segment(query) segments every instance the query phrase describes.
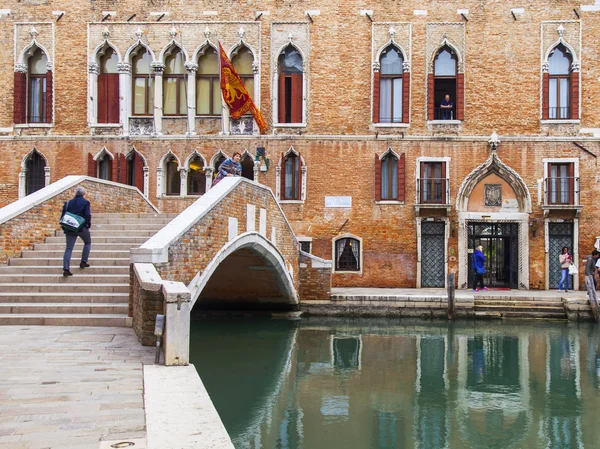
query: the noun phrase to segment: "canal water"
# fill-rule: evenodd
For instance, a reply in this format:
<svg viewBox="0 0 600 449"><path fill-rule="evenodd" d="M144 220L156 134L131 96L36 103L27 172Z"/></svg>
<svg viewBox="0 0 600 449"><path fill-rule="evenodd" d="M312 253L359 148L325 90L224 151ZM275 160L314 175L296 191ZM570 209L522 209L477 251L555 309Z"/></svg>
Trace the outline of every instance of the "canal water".
<svg viewBox="0 0 600 449"><path fill-rule="evenodd" d="M402 321L391 319L335 319L314 318L295 320L244 318L195 320L192 325L191 357L237 449L442 449L484 448L489 449L600 449L600 329L591 323L527 322L488 322Z"/></svg>

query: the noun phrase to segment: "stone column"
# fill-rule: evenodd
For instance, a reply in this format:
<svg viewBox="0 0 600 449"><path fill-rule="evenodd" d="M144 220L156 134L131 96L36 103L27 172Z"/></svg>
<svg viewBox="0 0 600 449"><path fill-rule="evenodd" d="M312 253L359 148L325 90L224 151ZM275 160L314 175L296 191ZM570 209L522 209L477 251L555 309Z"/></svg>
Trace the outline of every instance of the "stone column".
<svg viewBox="0 0 600 449"><path fill-rule="evenodd" d="M45 183L44 185L45 187L49 185L50 183L50 167L46 166L45 168L44 166L44 179Z"/></svg>
<svg viewBox="0 0 600 449"><path fill-rule="evenodd" d="M154 72L155 95L154 96L154 131L157 136L162 134L163 99L163 75L165 67L164 63L155 60L151 65Z"/></svg>
<svg viewBox="0 0 600 449"><path fill-rule="evenodd" d="M254 90L252 96L254 102L256 106L260 111L260 86L259 65L259 61L254 60L252 65L254 77ZM253 134L261 134L257 124L255 120L253 120ZM259 181L256 175L256 166L255 169L255 181Z"/></svg>
<svg viewBox="0 0 600 449"><path fill-rule="evenodd" d="M122 135L129 136L129 117L131 113L132 88L131 84L132 80L131 73L131 64L127 63L118 63L117 67L119 75L119 86L120 108L120 120L122 127Z"/></svg>
<svg viewBox="0 0 600 449"><path fill-rule="evenodd" d="M188 123L186 135L188 136L192 136L196 135L195 130L196 102L196 75L198 68L198 64L193 62L186 62L185 65L187 69L188 73L187 80L187 100L188 106L187 110L188 118Z"/></svg>
<svg viewBox="0 0 600 449"><path fill-rule="evenodd" d="M143 167L144 179L144 197L148 198L149 196L149 168L147 165Z"/></svg>
<svg viewBox="0 0 600 449"><path fill-rule="evenodd" d="M205 170L205 174L206 186L205 191L208 192L212 186L213 172L214 171L213 167L205 167L204 172Z"/></svg>
<svg viewBox="0 0 600 449"><path fill-rule="evenodd" d="M19 173L18 178L18 198L20 199L25 197L26 195L26 185L27 169L23 168L21 172Z"/></svg>
<svg viewBox="0 0 600 449"><path fill-rule="evenodd" d="M188 169L186 168L179 168L180 176L180 196L183 196L182 197L187 195L187 181Z"/></svg>
<svg viewBox="0 0 600 449"><path fill-rule="evenodd" d="M88 66L89 78L89 90L88 107L88 111L89 125L93 125L97 124L97 116L98 94L98 85L99 65L95 62L90 62Z"/></svg>

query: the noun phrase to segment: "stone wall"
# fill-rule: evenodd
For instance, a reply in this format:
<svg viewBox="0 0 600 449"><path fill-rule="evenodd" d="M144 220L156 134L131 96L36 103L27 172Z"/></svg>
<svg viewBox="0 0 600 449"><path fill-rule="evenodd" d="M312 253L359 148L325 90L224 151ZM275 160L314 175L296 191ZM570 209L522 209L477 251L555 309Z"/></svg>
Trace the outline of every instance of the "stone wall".
<svg viewBox="0 0 600 449"><path fill-rule="evenodd" d="M64 203L75 196L75 186L82 185L86 190L85 198L91 202L92 222L95 213L112 212L135 213L150 213L155 211L147 201L134 189L122 187L118 185L83 178L82 182L78 183L40 203L34 205L18 215L0 224L0 263L6 263L10 258L19 256L23 250L32 249L34 244L43 242L45 238L54 235L55 231L60 228L58 224ZM30 196L20 201L26 203L30 198ZM53 189L52 185L45 189Z"/></svg>
<svg viewBox="0 0 600 449"><path fill-rule="evenodd" d="M323 301L330 299L331 291L331 261L325 261L309 254L300 251L299 260L299 295L302 302L318 300Z"/></svg>

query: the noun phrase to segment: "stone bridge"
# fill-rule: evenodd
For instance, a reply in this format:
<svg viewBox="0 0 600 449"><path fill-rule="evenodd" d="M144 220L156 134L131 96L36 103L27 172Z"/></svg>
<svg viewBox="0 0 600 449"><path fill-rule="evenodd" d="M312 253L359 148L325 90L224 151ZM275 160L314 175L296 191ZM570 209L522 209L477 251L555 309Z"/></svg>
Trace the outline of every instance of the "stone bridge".
<svg viewBox="0 0 600 449"><path fill-rule="evenodd" d="M141 246L130 253L132 263L130 312L133 317L133 326L142 344L155 344L153 333L156 314L166 314L165 360L167 364L186 364L189 347L189 320L192 307L243 307L296 310L300 300L329 298L331 263L301 252L294 232L270 189L242 178L225 178Z"/></svg>

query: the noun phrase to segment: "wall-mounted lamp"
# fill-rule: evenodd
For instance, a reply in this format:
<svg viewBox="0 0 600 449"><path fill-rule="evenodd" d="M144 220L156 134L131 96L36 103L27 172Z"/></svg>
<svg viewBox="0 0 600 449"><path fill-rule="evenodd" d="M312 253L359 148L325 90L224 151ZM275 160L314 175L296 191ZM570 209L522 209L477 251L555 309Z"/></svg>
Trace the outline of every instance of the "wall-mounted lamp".
<svg viewBox="0 0 600 449"><path fill-rule="evenodd" d="M536 218L533 218L530 223L530 225L533 237L537 236L536 235L538 225L537 220Z"/></svg>
<svg viewBox="0 0 600 449"><path fill-rule="evenodd" d="M451 219L450 224L451 237L454 237L456 232L456 221Z"/></svg>

